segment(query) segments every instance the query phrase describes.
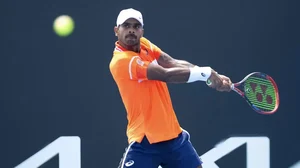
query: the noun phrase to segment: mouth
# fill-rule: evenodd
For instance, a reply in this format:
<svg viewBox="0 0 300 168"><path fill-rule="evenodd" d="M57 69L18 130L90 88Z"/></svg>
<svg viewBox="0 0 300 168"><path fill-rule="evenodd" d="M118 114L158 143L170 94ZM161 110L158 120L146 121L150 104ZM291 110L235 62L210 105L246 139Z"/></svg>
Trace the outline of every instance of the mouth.
<svg viewBox="0 0 300 168"><path fill-rule="evenodd" d="M130 34L126 36L126 38L135 39L137 39L137 36L133 35L134 34Z"/></svg>

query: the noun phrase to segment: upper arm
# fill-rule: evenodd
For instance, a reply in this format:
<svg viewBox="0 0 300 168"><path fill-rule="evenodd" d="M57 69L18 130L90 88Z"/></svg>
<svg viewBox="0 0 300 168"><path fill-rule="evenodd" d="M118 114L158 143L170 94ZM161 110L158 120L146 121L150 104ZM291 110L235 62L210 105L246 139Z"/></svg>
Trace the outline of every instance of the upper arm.
<svg viewBox="0 0 300 168"><path fill-rule="evenodd" d="M165 68L169 68L173 67L176 63L176 60L174 59L168 54L162 51L159 47L152 43L148 40L147 42L148 42L147 44L149 48L151 51L152 56L156 59L159 65Z"/></svg>
<svg viewBox="0 0 300 168"><path fill-rule="evenodd" d="M194 65L184 60L180 60L172 58L171 56L164 52L161 52L161 54L158 60L159 65L160 65L165 68L170 68L174 67L187 68L193 67Z"/></svg>
<svg viewBox="0 0 300 168"><path fill-rule="evenodd" d="M186 67L186 62L184 61L178 60L173 58L168 54L167 53L162 51L159 47L152 43L148 40L147 41L147 45L149 48L153 57L154 58L156 59L159 65L165 68L178 67Z"/></svg>
<svg viewBox="0 0 300 168"><path fill-rule="evenodd" d="M173 67L173 66L176 62L176 60L166 53L162 51L158 59L158 64L162 66L163 67L168 68Z"/></svg>

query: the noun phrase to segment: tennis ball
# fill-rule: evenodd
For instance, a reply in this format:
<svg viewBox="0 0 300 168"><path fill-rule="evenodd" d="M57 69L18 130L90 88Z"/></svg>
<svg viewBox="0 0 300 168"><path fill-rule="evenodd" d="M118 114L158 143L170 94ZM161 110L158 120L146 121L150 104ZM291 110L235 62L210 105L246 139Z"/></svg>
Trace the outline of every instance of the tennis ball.
<svg viewBox="0 0 300 168"><path fill-rule="evenodd" d="M70 35L74 30L74 22L72 18L70 16L66 15L60 15L62 16L58 16L55 20L53 24L53 28L55 32L58 36L65 37Z"/></svg>

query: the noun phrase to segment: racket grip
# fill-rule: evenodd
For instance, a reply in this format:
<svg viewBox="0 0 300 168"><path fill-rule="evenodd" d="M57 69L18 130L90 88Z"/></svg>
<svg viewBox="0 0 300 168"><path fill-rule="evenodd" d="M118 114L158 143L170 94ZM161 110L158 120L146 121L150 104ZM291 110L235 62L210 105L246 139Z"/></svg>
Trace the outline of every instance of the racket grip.
<svg viewBox="0 0 300 168"><path fill-rule="evenodd" d="M206 83L209 87L212 83L209 79L206 81ZM234 90L235 87L234 84L231 84L231 90Z"/></svg>

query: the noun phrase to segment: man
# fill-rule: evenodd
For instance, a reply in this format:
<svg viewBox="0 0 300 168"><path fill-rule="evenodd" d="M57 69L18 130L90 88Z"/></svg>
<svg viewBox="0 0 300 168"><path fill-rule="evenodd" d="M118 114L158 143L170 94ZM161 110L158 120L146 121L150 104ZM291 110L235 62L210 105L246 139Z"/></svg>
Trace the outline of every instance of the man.
<svg viewBox="0 0 300 168"><path fill-rule="evenodd" d="M190 141L190 136L187 131L183 130L180 126L172 106L172 103L166 83L189 83L199 81L205 82L209 79L211 84L209 86L220 91L230 91L231 82L228 77L221 75L209 67L200 67L192 64L186 61L174 59L148 40L143 37L143 18L141 13L133 8L123 10L119 13L114 31L118 38L110 65L110 70L119 90L123 102L126 109L128 122L127 131L128 141L129 145L121 160L119 167L122 168L128 167L133 168L156 168L159 166L166 168L202 168L202 163L196 151Z"/></svg>

